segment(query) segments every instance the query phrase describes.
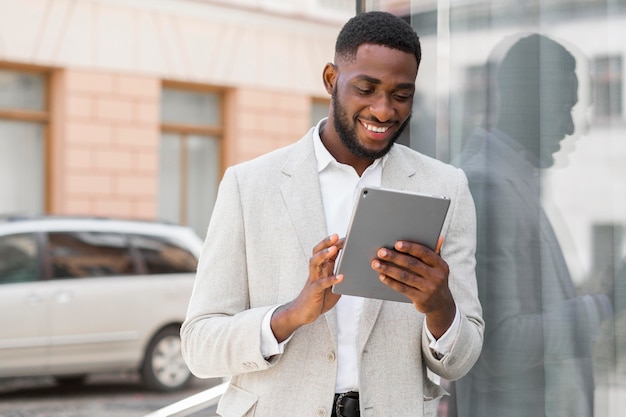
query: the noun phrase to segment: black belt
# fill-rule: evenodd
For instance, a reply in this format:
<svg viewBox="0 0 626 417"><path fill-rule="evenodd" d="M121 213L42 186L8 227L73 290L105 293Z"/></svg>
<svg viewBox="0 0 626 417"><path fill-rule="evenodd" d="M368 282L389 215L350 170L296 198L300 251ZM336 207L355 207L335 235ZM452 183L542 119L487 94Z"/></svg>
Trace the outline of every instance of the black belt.
<svg viewBox="0 0 626 417"><path fill-rule="evenodd" d="M335 394L333 408L333 417L360 417L359 402L359 393L357 392L352 391L345 393Z"/></svg>

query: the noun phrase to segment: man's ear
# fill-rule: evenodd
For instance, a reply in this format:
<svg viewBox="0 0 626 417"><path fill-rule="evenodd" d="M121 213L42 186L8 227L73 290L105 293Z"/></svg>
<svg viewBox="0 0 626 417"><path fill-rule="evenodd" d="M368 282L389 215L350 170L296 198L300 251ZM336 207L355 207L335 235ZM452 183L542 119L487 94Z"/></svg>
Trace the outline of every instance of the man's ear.
<svg viewBox="0 0 626 417"><path fill-rule="evenodd" d="M323 80L325 88L328 94L332 95L335 85L338 74L338 70L336 66L331 63L327 63L324 68L323 73Z"/></svg>

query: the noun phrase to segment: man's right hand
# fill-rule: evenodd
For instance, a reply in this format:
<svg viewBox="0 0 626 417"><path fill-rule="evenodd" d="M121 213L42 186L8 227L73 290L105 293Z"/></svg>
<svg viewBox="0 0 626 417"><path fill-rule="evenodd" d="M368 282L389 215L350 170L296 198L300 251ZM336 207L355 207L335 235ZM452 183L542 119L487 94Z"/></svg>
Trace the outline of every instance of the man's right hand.
<svg viewBox="0 0 626 417"><path fill-rule="evenodd" d="M274 313L271 319L271 327L275 337L279 343L288 338L297 328L313 322L321 315L334 308L341 295L332 293L332 286L343 280L343 275L334 276L335 261L344 243L344 239L339 239L338 235L333 234L319 243L313 248L312 255L309 261L309 275L304 287L299 294L293 301L278 308Z"/></svg>

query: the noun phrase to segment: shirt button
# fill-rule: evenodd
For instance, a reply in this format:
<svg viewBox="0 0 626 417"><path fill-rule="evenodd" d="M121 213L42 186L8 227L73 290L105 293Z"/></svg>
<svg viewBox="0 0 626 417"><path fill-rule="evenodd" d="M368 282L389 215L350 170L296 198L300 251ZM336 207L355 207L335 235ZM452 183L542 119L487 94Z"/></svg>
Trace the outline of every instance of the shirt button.
<svg viewBox="0 0 626 417"><path fill-rule="evenodd" d="M325 417L327 415L327 411L323 408L318 408L316 412L316 416L321 417Z"/></svg>
<svg viewBox="0 0 626 417"><path fill-rule="evenodd" d="M336 358L335 353L331 351L326 354L326 358L327 362L334 362Z"/></svg>

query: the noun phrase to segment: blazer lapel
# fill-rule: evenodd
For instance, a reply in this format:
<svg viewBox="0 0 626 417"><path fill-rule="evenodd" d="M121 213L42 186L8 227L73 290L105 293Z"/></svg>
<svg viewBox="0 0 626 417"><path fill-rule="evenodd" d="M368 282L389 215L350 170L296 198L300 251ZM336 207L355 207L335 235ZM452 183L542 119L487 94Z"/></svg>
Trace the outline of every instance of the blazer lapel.
<svg viewBox="0 0 626 417"><path fill-rule="evenodd" d="M358 337L357 352L362 353L373 328L383 304L383 300L373 299L365 299L363 305L363 311L361 316Z"/></svg>
<svg viewBox="0 0 626 417"><path fill-rule="evenodd" d="M280 187L282 196L301 244L304 256L308 259L314 246L327 235L327 229L320 187L316 161L313 148L311 131L306 136L294 145L293 151L285 162L282 171L287 178Z"/></svg>
<svg viewBox="0 0 626 417"><path fill-rule="evenodd" d="M319 176L313 146L311 130L305 137L295 144L292 152L282 168L282 173L288 177L281 186L281 194L291 218L300 242L304 258L308 260L312 253L313 247L328 235L327 228L319 181ZM336 309L332 308L325 316L330 333L335 340L337 333L337 320Z"/></svg>
<svg viewBox="0 0 626 417"><path fill-rule="evenodd" d="M387 188L392 188L402 190L409 188L411 185L415 186L415 184L412 180L416 173L416 168L409 163L398 148L395 145L390 151L384 165L381 186Z"/></svg>

